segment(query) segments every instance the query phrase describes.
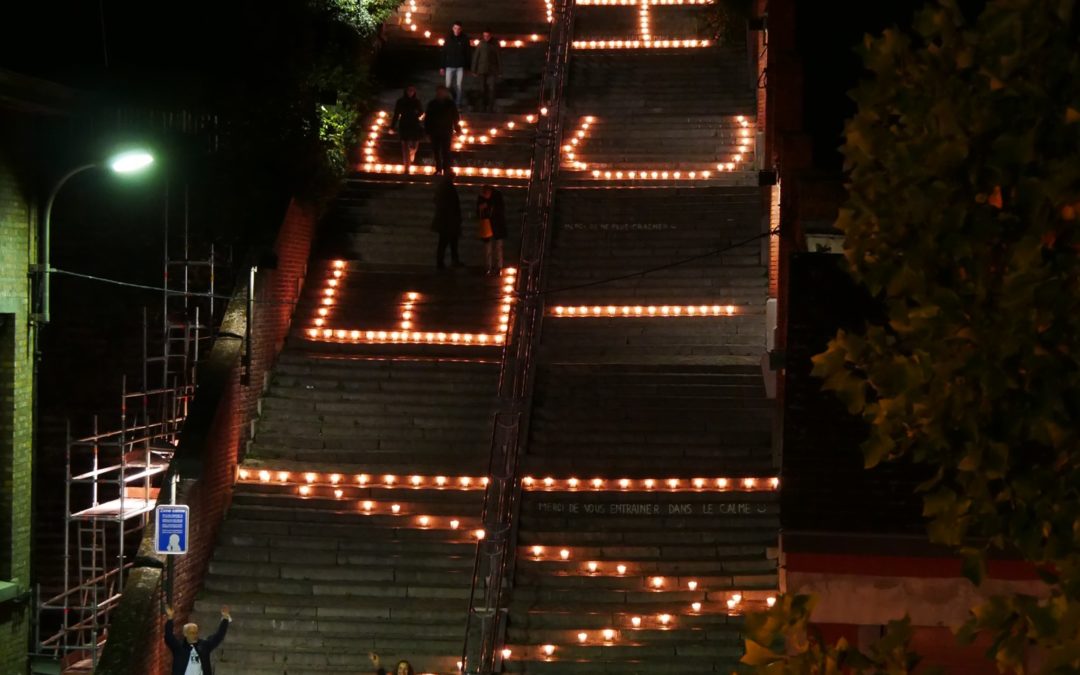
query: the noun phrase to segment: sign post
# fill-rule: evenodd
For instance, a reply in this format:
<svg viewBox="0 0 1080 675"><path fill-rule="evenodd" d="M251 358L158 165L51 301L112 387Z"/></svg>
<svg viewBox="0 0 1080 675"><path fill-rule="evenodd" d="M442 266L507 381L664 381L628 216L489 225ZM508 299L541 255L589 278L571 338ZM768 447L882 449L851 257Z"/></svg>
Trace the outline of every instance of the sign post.
<svg viewBox="0 0 1080 675"><path fill-rule="evenodd" d="M188 552L189 524L189 507L185 505L157 505L155 512L155 549L158 554L167 555L182 555Z"/></svg>

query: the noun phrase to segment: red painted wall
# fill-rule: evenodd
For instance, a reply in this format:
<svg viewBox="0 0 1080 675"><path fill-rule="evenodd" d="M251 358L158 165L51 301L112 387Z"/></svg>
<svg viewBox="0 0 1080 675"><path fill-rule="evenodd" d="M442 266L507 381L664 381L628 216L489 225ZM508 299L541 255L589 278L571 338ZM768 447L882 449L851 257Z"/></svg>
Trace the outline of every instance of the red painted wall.
<svg viewBox="0 0 1080 675"><path fill-rule="evenodd" d="M913 632L911 649L922 657L918 672L934 666L942 667L949 675L997 675L998 671L993 660L986 658L985 654L989 645L988 640L978 640L972 645L960 645L950 629L943 627L916 627ZM834 644L843 637L852 645L859 646L859 627L852 624L814 624L828 644ZM860 647L865 649L867 644Z"/></svg>

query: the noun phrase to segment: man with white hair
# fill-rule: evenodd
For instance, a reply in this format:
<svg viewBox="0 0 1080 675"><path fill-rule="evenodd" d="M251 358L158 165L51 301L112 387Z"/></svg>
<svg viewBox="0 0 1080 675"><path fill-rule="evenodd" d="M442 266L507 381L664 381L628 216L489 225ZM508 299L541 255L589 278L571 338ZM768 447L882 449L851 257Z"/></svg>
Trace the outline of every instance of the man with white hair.
<svg viewBox="0 0 1080 675"><path fill-rule="evenodd" d="M199 639L199 626L194 623L186 623L182 628L183 640L178 640L174 633L174 609L170 606L166 606L167 620L164 629L164 640L173 655L172 675L213 675L210 657L211 653L224 640L231 618L227 605L221 608L222 619L216 632L207 639Z"/></svg>

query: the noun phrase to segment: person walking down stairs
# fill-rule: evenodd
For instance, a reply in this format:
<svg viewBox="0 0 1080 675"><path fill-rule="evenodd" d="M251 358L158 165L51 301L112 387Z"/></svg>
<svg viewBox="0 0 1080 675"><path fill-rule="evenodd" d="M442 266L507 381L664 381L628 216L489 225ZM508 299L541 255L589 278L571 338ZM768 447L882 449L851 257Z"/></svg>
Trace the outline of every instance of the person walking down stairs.
<svg viewBox="0 0 1080 675"><path fill-rule="evenodd" d="M424 132L422 121L424 110L422 103L417 95L416 85L410 84L405 89L402 96L396 103L394 112L390 125L391 133L397 133L401 142L403 163L406 173L414 162Z"/></svg>
<svg viewBox="0 0 1080 675"><path fill-rule="evenodd" d="M481 188L477 200L477 214L480 238L484 243L484 247L486 271L487 275L499 275L504 265L504 241L507 235L506 210L502 194L491 185L486 185Z"/></svg>
<svg viewBox="0 0 1080 675"><path fill-rule="evenodd" d="M375 669L375 675L415 675L413 667L408 661L404 660L399 661L391 673L381 666L379 655L374 652L368 655Z"/></svg>
<svg viewBox="0 0 1080 675"><path fill-rule="evenodd" d="M446 175L451 172L451 147L454 134L460 133L460 118L458 109L450 95L448 88L441 85L436 88L436 98L429 102L424 117L424 126L430 138L434 157L435 175Z"/></svg>
<svg viewBox="0 0 1080 675"><path fill-rule="evenodd" d="M464 266L459 257L458 242L461 231L462 220L459 195L452 179L452 174L448 173L436 182L434 205L435 209L432 226L432 230L438 234L436 266L439 270L445 269L445 258L446 248L450 249L452 263L455 268Z"/></svg>
<svg viewBox="0 0 1080 675"><path fill-rule="evenodd" d="M445 86L453 91L456 104L461 108L464 104L464 75L470 64L471 43L460 22L455 22L452 26L450 33L445 37L441 52L441 74L445 75Z"/></svg>
<svg viewBox="0 0 1080 675"><path fill-rule="evenodd" d="M501 73L501 54L498 42L490 29L485 29L482 34L482 38L478 45L473 51L471 67L474 74L480 78L482 91L482 112L494 112L498 79Z"/></svg>

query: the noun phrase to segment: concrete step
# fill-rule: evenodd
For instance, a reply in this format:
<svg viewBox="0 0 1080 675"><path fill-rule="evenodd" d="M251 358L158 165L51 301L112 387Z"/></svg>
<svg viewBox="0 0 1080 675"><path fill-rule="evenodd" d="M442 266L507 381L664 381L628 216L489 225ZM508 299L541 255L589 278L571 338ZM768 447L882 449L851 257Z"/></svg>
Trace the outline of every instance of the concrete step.
<svg viewBox="0 0 1080 675"><path fill-rule="evenodd" d="M364 264L395 265L413 265L433 269L437 237L430 229L433 212L434 189L430 182L414 183L366 184L354 180L331 209L323 222L319 250ZM483 265L482 245L478 238L478 224L475 214L475 206L479 187L460 185L459 190L463 218L462 235L460 245L462 259L475 266ZM501 188L506 206L509 235L504 247L508 265L516 259L525 197L523 188Z"/></svg>

